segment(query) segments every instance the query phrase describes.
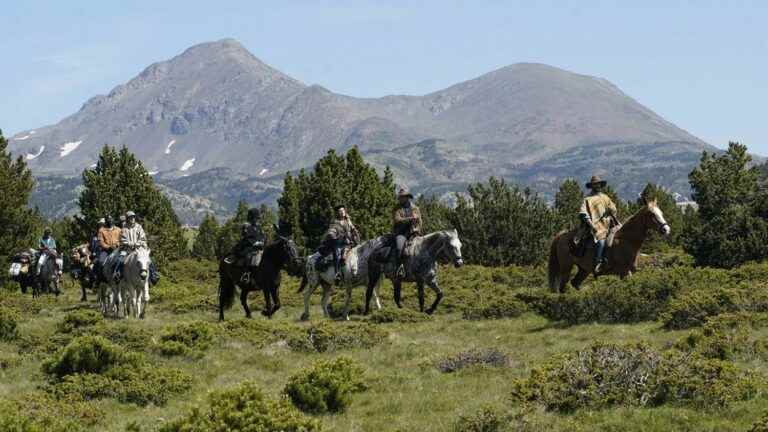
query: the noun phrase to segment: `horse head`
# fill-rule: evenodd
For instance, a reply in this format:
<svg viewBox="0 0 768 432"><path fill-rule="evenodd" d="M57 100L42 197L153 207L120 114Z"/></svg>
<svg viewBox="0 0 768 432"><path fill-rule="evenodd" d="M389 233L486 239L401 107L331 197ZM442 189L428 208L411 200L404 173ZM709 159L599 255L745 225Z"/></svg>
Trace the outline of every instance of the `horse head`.
<svg viewBox="0 0 768 432"><path fill-rule="evenodd" d="M444 231L445 239L445 244L442 250L443 250L455 267L460 267L464 264L461 251L462 244L456 229Z"/></svg>
<svg viewBox="0 0 768 432"><path fill-rule="evenodd" d="M145 247L140 247L135 251L136 257L136 262L138 262L140 267L139 275L142 281L146 281L149 275L150 255L150 249Z"/></svg>
<svg viewBox="0 0 768 432"><path fill-rule="evenodd" d="M665 236L669 236L671 232L671 228L665 219L662 210L658 206L657 201L654 199L646 202L647 218L646 227L653 228Z"/></svg>

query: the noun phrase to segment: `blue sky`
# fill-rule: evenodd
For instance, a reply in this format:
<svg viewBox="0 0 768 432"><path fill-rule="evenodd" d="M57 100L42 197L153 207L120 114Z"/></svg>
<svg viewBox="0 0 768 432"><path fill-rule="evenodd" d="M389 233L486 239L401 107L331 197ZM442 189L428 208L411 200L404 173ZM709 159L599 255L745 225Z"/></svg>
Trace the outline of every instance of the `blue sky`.
<svg viewBox="0 0 768 432"><path fill-rule="evenodd" d="M677 125L721 148L730 140L741 140L757 153L768 156L768 127L765 105L768 100L768 1L643 1L632 7L628 1L433 1L411 2L379 1L67 1L11 1L2 5L0 51L0 95L0 125L6 135L55 122L77 110L90 96L106 93L118 84L127 81L152 62L167 59L200 42L233 37L266 63L308 84L320 84L336 92L359 96L427 93L516 62L541 62L577 72L607 78L632 96Z"/></svg>

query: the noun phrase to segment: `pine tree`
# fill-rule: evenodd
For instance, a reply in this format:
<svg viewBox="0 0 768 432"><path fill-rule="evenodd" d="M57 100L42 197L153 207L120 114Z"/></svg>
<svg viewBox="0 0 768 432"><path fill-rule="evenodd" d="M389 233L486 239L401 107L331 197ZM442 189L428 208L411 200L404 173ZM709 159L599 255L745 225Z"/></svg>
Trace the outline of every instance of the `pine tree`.
<svg viewBox="0 0 768 432"><path fill-rule="evenodd" d="M423 196L417 197L416 204L420 208L423 224L423 229L425 233L433 232L453 228L451 217L452 209L433 195L428 197Z"/></svg>
<svg viewBox="0 0 768 432"><path fill-rule="evenodd" d="M690 173L689 180L693 191L692 198L698 203L697 222L686 224L683 242L684 249L693 256L696 264L721 267L733 267L749 261L764 260L768 255L768 221L765 213L763 196L764 192L760 190L759 171L756 167L750 167L751 158L747 152L746 146L731 142L726 152L721 155L704 152L699 166Z"/></svg>
<svg viewBox="0 0 768 432"><path fill-rule="evenodd" d="M8 145L0 130L0 198L0 251L0 271L7 271L7 257L19 251L36 245L35 240L41 233L41 222L38 213L34 210L27 207L29 198L34 186L34 180L31 173L22 157L13 159L7 149Z"/></svg>
<svg viewBox="0 0 768 432"><path fill-rule="evenodd" d="M192 251L193 256L202 259L212 260L216 258L216 242L218 235L219 225L215 217L211 214L206 214L201 223L198 229L197 235L195 239Z"/></svg>
<svg viewBox="0 0 768 432"><path fill-rule="evenodd" d="M234 215L222 225L218 232L215 249L217 258L221 259L230 253L241 237L242 225L247 222L247 217L249 206L245 201L241 200Z"/></svg>
<svg viewBox="0 0 768 432"><path fill-rule="evenodd" d="M79 203L82 217L79 221L80 238L87 239L92 236L98 219L110 215L116 217L130 210L137 213L147 234L150 247L153 252L153 259L160 264L184 256L187 251L187 245L178 218L172 208L170 201L159 190L139 159L124 147L119 150L106 145L101 152L96 167L83 171L83 183L84 189L79 198Z"/></svg>
<svg viewBox="0 0 768 432"><path fill-rule="evenodd" d="M458 229L464 246L464 254L468 262L491 266L508 265L530 265L542 263L548 252L548 243L558 228L558 218L556 212L552 209L538 196L529 189L522 190L516 186L509 186L504 180L491 177L487 183L472 184L468 188L468 197L458 196L458 204L451 217L453 225Z"/></svg>
<svg viewBox="0 0 768 432"><path fill-rule="evenodd" d="M579 222L578 216L584 197L580 184L576 180L568 178L560 186L558 191L555 196L555 201L554 206L565 229L572 229L578 226Z"/></svg>
<svg viewBox="0 0 768 432"><path fill-rule="evenodd" d="M387 169L381 178L372 166L366 164L357 148L353 148L342 157L332 150L317 162L312 173L300 171L297 177L286 176L284 192L279 201L279 218L292 224L294 239L310 248L316 247L334 216L333 208L340 204L345 205L353 221L360 231L363 238L370 238L388 231L391 223L391 212L394 205L394 187L392 171Z"/></svg>

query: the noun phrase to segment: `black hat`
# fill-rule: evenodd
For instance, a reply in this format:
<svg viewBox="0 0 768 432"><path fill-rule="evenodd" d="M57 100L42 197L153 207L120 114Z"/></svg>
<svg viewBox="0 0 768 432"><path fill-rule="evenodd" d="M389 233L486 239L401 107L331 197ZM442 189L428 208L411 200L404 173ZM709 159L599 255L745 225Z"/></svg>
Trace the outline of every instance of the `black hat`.
<svg viewBox="0 0 768 432"><path fill-rule="evenodd" d="M607 185L607 181L603 180L600 179L598 175L593 175L590 180L585 186L590 189L594 189L596 187L604 187Z"/></svg>
<svg viewBox="0 0 768 432"><path fill-rule="evenodd" d="M346 208L346 205L342 204L337 204L334 206L334 210L337 211L342 208Z"/></svg>
<svg viewBox="0 0 768 432"><path fill-rule="evenodd" d="M259 208L254 207L249 209L247 215L248 220L250 220L257 219L261 217L261 212Z"/></svg>

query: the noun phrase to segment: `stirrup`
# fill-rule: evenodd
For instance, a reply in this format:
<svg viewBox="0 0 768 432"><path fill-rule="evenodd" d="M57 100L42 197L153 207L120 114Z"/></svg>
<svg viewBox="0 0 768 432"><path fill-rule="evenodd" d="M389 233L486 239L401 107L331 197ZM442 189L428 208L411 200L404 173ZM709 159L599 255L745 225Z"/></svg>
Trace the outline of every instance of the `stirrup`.
<svg viewBox="0 0 768 432"><path fill-rule="evenodd" d="M396 274L397 278L401 278L405 277L405 268L403 264L400 264L397 269Z"/></svg>
<svg viewBox="0 0 768 432"><path fill-rule="evenodd" d="M251 276L250 272L244 272L239 280L244 283L249 283Z"/></svg>
<svg viewBox="0 0 768 432"><path fill-rule="evenodd" d="M341 272L337 272L334 279L337 286L340 285L343 280L343 276Z"/></svg>
<svg viewBox="0 0 768 432"><path fill-rule="evenodd" d="M224 262L231 265L234 261L232 257L225 257L224 260Z"/></svg>

